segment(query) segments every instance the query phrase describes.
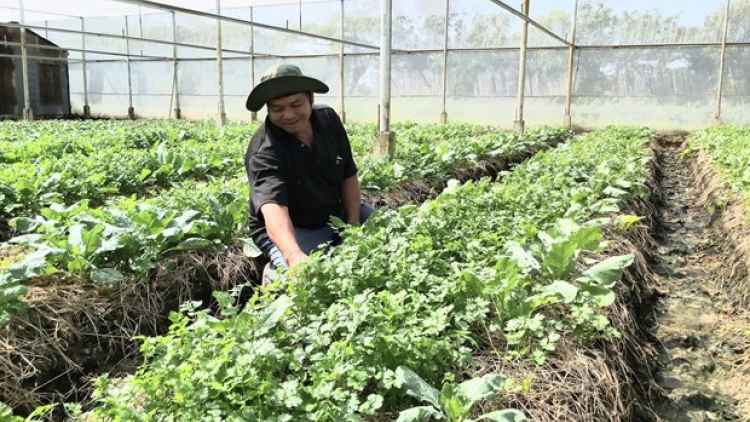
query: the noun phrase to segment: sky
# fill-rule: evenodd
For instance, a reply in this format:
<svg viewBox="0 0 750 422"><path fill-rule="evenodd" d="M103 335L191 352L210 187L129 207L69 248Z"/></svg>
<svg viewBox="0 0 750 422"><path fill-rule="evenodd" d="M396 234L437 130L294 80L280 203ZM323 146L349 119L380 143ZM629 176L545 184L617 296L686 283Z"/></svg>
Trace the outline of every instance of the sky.
<svg viewBox="0 0 750 422"><path fill-rule="evenodd" d="M25 18L28 22L59 19L64 17L55 15L54 13L77 16L114 16L138 13L138 7L130 4L103 0L77 0L73 1L53 0L24 0ZM709 12L725 5L725 0L609 0L605 2L618 11L647 11L658 9L668 15L680 13L684 24L699 24ZM532 16L556 9L568 11L572 8L572 0L531 0L531 8ZM262 4L297 4L296 0L221 0L222 8L239 7ZM19 20L18 0L0 0L0 21ZM208 0L162 0L159 2L205 11L207 6L214 8L215 2ZM507 4L520 9L521 0L507 1ZM425 0L424 4L435 4L433 0ZM419 4L420 0L410 0L411 4ZM487 0L488 7L498 7ZM142 8L142 13L147 13L150 9ZM303 0L303 3L314 2L310 0ZM405 0L395 0L396 4ZM315 8L309 7L305 10L312 10Z"/></svg>

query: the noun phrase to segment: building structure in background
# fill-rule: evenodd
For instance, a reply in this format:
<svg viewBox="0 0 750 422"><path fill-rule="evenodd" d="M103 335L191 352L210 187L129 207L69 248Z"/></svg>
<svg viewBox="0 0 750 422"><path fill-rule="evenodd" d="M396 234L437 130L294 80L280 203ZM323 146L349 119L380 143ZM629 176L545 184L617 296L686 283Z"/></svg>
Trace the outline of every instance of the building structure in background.
<svg viewBox="0 0 750 422"><path fill-rule="evenodd" d="M30 106L35 117L65 117L71 114L69 84L68 51L27 28L25 39L27 50ZM0 117L22 117L24 106L24 89L20 30L13 21L10 26L0 23Z"/></svg>

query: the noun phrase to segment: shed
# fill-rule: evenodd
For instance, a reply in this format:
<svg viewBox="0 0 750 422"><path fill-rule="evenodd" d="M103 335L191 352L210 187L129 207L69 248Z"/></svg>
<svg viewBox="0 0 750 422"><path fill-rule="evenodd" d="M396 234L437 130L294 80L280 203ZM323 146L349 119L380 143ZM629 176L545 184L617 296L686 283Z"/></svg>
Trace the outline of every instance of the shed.
<svg viewBox="0 0 750 422"><path fill-rule="evenodd" d="M63 117L71 114L69 86L68 52L31 30L25 29L26 36L30 105L34 116L43 117ZM20 29L14 21L9 24L0 24L0 117L19 117L23 115L24 105L24 91Z"/></svg>

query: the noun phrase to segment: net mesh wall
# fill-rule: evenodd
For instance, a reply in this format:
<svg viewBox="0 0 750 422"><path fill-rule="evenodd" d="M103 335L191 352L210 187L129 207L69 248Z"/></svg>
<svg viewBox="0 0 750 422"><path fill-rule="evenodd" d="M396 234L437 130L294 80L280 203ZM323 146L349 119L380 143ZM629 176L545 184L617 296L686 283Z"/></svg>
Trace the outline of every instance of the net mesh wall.
<svg viewBox="0 0 750 422"><path fill-rule="evenodd" d="M648 125L657 128L693 129L710 125L717 107L722 36L726 4L724 0L645 1L579 0L577 10L574 61L572 72L572 117L575 124L594 127L615 123ZM450 120L513 126L518 86L521 19L489 0L450 0L447 19L447 58L443 52L446 40L446 0L400 0L393 3L392 120L397 121L438 122L444 106ZM230 22L222 22L224 101L228 118L249 121L250 115L243 101L264 70L277 63L293 63L329 84L331 92L316 99L340 110L342 92L348 120L377 121L379 85L380 0L311 1L305 0L286 4L223 8L224 16L332 38L343 38L366 46L344 45L344 75L340 75L340 44L333 41ZM86 31L117 36L127 33L132 37L170 41L182 43L179 47L140 40L125 41L116 37L86 36L88 99L93 115L124 117L131 101L138 117L169 117L178 100L183 116L196 119L216 117L219 95L216 53L217 23L214 19L181 13L143 9L141 14L83 18ZM524 114L527 125L562 124L568 83L568 48L557 38L529 25ZM729 19L720 119L727 123L750 124L750 0L732 0ZM57 32L53 28L81 30L81 18L26 19L29 24L50 28L37 31L64 48L70 48L70 83L73 111L80 113L84 102L83 71L80 34ZM570 40L573 1L531 0L530 16L562 40ZM33 9L34 0L24 0ZM507 2L515 8L520 2Z"/></svg>

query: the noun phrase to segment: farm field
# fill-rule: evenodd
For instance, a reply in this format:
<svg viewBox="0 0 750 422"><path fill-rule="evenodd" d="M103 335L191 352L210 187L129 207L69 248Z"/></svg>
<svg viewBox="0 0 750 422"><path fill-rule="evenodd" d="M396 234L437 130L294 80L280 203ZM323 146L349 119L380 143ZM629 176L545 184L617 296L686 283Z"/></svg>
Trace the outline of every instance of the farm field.
<svg viewBox="0 0 750 422"><path fill-rule="evenodd" d="M241 159L255 125L232 124L221 130L206 122L136 121L0 123L0 339L8 351L0 363L7 381L0 392L0 416L26 415L40 404L69 402L67 410L53 408L50 418L73 417L82 420L476 420L517 421L526 420L695 420L740 417L749 407L742 358L750 342L746 315L749 244L747 238L750 131L726 126L668 138L641 127L612 127L576 135L563 128L535 127L521 135L490 127L466 124L397 126L397 153L393 161L371 155L374 125L347 125L366 201L381 208L364 226L343 228L343 244L303 264L284 285L257 286L262 260L246 235L248 189ZM676 317L693 309L715 308L714 325ZM718 357L712 371L700 365L710 356ZM681 346L700 339L700 347Z"/></svg>

